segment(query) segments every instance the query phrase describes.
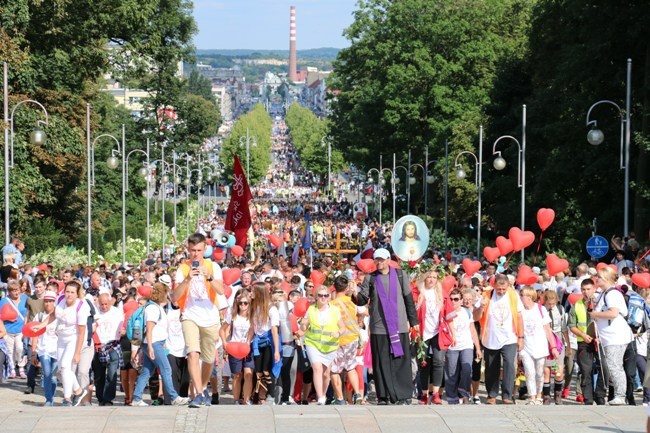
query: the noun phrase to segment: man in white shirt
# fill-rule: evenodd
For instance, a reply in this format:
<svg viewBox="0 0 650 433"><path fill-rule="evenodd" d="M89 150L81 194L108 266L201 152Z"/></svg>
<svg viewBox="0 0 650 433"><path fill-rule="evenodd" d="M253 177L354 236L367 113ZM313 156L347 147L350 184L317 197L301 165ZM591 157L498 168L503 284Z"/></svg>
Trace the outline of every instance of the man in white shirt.
<svg viewBox="0 0 650 433"><path fill-rule="evenodd" d="M187 247L190 258L179 266L176 276L176 286L173 291L172 298L173 302L179 305L182 315L182 328L186 347L190 377L197 392L196 396L189 405L190 408L197 408L203 405L208 407L212 402L207 388L215 360L216 343L220 326L220 320L218 306L218 295L224 295L224 288L222 270L219 266L208 259L204 259L204 254L206 250L206 237L200 233L194 233L187 238Z"/></svg>
<svg viewBox="0 0 650 433"><path fill-rule="evenodd" d="M100 406L112 406L115 397L118 371L123 367L122 351L119 343L123 329L124 315L122 311L112 306L110 294L102 292L98 298L98 311L95 316L93 341L97 350L92 363L96 395Z"/></svg>

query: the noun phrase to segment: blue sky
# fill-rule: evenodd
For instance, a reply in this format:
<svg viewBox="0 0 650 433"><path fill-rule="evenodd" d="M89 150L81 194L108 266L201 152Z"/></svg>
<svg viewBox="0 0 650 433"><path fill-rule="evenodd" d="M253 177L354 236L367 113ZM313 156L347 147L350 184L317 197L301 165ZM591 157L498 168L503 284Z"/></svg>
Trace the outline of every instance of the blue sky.
<svg viewBox="0 0 650 433"><path fill-rule="evenodd" d="M199 49L289 49L289 28L290 6L296 6L297 36L297 50L326 47L343 48L351 45L341 34L353 21L352 13L356 8L356 0L194 0L194 16L200 32L194 37L194 45Z"/></svg>

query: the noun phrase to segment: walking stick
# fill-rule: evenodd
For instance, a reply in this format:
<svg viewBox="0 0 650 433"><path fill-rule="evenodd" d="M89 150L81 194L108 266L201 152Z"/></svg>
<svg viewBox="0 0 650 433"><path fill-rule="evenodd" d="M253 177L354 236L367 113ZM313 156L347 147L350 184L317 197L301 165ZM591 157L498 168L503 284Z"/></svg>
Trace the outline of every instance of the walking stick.
<svg viewBox="0 0 650 433"><path fill-rule="evenodd" d="M593 323L595 335L595 339L594 343L596 346L597 352L599 357L600 373L602 375L605 391L609 386L609 378L606 377L605 372L604 364L605 360L604 353L604 349L601 350L598 327L594 319Z"/></svg>

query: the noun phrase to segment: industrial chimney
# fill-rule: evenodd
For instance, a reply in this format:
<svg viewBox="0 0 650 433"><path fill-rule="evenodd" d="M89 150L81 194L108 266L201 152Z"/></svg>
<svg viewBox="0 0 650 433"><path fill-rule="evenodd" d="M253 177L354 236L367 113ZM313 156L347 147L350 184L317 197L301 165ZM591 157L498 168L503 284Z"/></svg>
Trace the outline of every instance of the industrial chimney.
<svg viewBox="0 0 650 433"><path fill-rule="evenodd" d="M296 51L296 15L295 6L290 6L290 44L289 51L290 49L289 58L289 79L293 82L297 81Z"/></svg>

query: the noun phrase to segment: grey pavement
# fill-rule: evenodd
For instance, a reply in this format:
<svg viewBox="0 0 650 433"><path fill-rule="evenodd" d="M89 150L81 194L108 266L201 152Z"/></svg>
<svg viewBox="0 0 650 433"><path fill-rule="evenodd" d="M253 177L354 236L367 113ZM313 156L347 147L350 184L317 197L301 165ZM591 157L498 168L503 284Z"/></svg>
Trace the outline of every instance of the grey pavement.
<svg viewBox="0 0 650 433"><path fill-rule="evenodd" d="M564 433L601 432L645 432L646 408L641 406L626 406L618 407L596 406L589 407L573 404L542 406L529 406L519 403L514 406L461 405L457 406L378 406L374 405L350 406L318 406L314 404L306 406L234 406L230 393L222 396L222 404L198 409L170 406L148 407L126 407L122 405L123 397L119 394L113 407L90 406L73 408L57 406L49 408L41 407L44 400L38 388L36 394L24 395L24 380L12 380L0 386L0 433L79 432L108 433L121 432L164 433L241 432L324 433L345 432L349 433L410 432L478 432L560 432ZM61 404L60 390L54 402Z"/></svg>

